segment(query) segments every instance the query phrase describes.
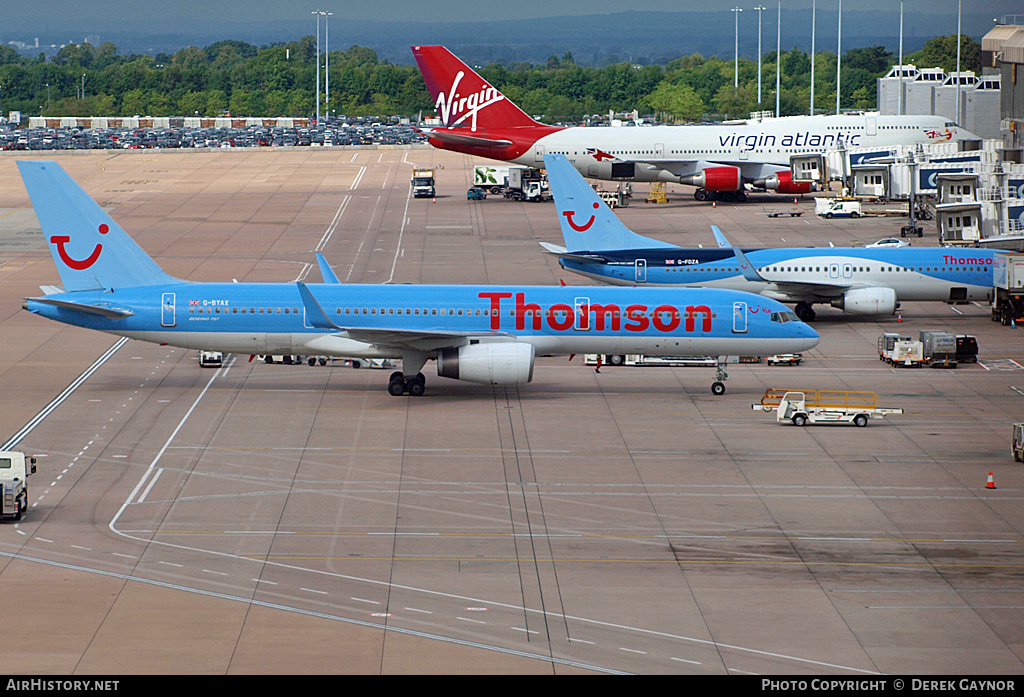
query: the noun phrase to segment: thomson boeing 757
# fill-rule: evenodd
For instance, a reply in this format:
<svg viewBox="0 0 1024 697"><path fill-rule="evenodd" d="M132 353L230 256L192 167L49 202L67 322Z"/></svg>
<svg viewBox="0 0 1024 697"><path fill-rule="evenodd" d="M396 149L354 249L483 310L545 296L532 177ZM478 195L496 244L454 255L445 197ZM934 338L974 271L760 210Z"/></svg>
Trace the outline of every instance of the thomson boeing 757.
<svg viewBox="0 0 1024 697"><path fill-rule="evenodd" d="M791 157L824 153L839 147L860 148L934 143L978 138L942 116L869 114L798 116L707 125L632 127L562 127L545 125L533 119L443 46L413 46L412 50L442 125L426 132L434 147L539 168L545 153L564 153L583 176L603 180L664 181L696 186L695 197L699 200L744 200L746 186L790 195L811 192L811 181L795 181L791 174Z"/></svg>
<svg viewBox="0 0 1024 697"><path fill-rule="evenodd" d="M818 344L819 336L777 301L729 290L544 286L408 285L342 284L321 255L317 257L325 283L196 283L170 277L53 161L18 161L18 166L64 286L60 289L45 286L43 296L25 299L23 306L28 311L64 323L156 343L245 354L297 354L401 359L403 371L392 374L388 387L390 395L423 395L426 380L420 371L428 359L437 359L437 375L477 383L503 385L525 384L532 379L535 357L579 353L671 355L760 355L808 350ZM712 391L724 392L721 369Z"/></svg>
<svg viewBox="0 0 1024 697"><path fill-rule="evenodd" d="M752 292L793 304L800 320L811 321L815 318L814 304L828 304L852 315L892 315L902 301L992 301L994 256L999 250L967 248L883 248L854 247L734 249L714 225L718 248L684 248L636 234L626 227L562 155L545 155L545 163L565 246L542 243L547 252L558 255L563 268L609 284L718 287Z"/></svg>

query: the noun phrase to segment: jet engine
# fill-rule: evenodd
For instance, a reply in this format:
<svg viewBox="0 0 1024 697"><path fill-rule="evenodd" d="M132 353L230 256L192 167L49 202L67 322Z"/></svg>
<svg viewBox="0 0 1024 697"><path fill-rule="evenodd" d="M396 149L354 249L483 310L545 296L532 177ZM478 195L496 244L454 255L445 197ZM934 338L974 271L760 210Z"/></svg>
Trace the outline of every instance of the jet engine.
<svg viewBox="0 0 1024 697"><path fill-rule="evenodd" d="M695 186L710 191L739 191L742 185L741 173L739 167L721 166L707 168L695 174L680 177L679 183Z"/></svg>
<svg viewBox="0 0 1024 697"><path fill-rule="evenodd" d="M897 302L896 293L892 288L880 287L870 288L854 289L847 291L839 298L831 302L832 306L842 310L847 313L858 315L891 315L896 310Z"/></svg>
<svg viewBox="0 0 1024 697"><path fill-rule="evenodd" d="M767 177L756 180L753 184L754 187L774 191L781 194L799 194L810 193L813 189L813 183L809 181L805 181L793 182L791 171L780 171Z"/></svg>
<svg viewBox="0 0 1024 697"><path fill-rule="evenodd" d="M439 354L437 360L437 372L439 376L482 384L508 385L525 384L532 380L535 352L534 345L523 342L513 342L485 342L454 348L443 349Z"/></svg>

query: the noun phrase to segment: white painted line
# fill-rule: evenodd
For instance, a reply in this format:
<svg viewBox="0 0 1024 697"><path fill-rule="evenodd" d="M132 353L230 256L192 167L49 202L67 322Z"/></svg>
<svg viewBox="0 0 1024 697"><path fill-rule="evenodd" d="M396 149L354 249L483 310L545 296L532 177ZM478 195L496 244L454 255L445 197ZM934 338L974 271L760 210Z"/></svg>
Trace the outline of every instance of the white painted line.
<svg viewBox="0 0 1024 697"><path fill-rule="evenodd" d="M0 450L11 450L50 414L72 394L128 341L128 337L122 337L105 352L84 372L70 384L20 430L0 446Z"/></svg>

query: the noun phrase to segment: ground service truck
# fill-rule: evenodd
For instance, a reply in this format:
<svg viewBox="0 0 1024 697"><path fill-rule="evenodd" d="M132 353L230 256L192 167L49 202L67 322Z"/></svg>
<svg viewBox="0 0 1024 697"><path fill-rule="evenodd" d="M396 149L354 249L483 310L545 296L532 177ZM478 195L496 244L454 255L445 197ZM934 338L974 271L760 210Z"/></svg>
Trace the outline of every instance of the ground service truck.
<svg viewBox="0 0 1024 697"><path fill-rule="evenodd" d="M420 198L427 197L432 199L435 195L435 182L433 169L414 169L411 182L414 198Z"/></svg>
<svg viewBox="0 0 1024 697"><path fill-rule="evenodd" d="M933 368L956 368L958 363L957 350L957 336L951 332L936 330L921 330L918 335L923 347L923 361Z"/></svg>
<svg viewBox="0 0 1024 697"><path fill-rule="evenodd" d="M510 166L492 165L476 165L474 168L474 186L484 189L490 193L492 190L501 191L507 186Z"/></svg>
<svg viewBox="0 0 1024 697"><path fill-rule="evenodd" d="M994 254L993 276L995 295L992 305L992 321L999 321L1005 326L1024 318L1024 253L1012 253L1004 252Z"/></svg>
<svg viewBox="0 0 1024 697"><path fill-rule="evenodd" d="M508 172L507 185L504 196L517 201L544 201L550 198L550 190L546 175L539 170L527 167L511 167Z"/></svg>
<svg viewBox="0 0 1024 697"><path fill-rule="evenodd" d="M924 359L924 346L922 342L907 336L901 336L895 333L887 333L878 338L879 359L895 367L920 367Z"/></svg>
<svg viewBox="0 0 1024 697"><path fill-rule="evenodd" d="M0 451L0 517L17 520L21 520L28 505L28 494L27 477L36 472L36 462L35 458L16 451Z"/></svg>

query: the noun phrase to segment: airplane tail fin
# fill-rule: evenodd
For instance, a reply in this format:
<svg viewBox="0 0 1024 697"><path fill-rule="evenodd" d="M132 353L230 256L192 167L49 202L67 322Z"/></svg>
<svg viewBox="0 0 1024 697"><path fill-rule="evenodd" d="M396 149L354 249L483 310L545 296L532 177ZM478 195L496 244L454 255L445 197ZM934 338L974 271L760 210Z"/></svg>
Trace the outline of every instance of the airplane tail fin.
<svg viewBox="0 0 1024 697"><path fill-rule="evenodd" d="M443 46L413 46L412 51L429 91L442 124L449 128L464 127L474 131L478 129L503 129L527 126L544 126L533 119Z"/></svg>
<svg viewBox="0 0 1024 697"><path fill-rule="evenodd" d="M55 161L17 161L19 170L61 278L65 291L94 290L152 285L174 282L125 232Z"/></svg>
<svg viewBox="0 0 1024 697"><path fill-rule="evenodd" d="M544 154L544 161L567 252L595 252L626 249L646 249L671 248L676 246L636 234L625 226L563 154Z"/></svg>

